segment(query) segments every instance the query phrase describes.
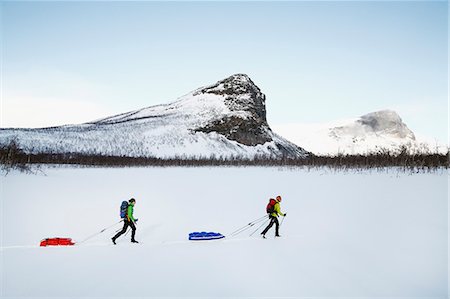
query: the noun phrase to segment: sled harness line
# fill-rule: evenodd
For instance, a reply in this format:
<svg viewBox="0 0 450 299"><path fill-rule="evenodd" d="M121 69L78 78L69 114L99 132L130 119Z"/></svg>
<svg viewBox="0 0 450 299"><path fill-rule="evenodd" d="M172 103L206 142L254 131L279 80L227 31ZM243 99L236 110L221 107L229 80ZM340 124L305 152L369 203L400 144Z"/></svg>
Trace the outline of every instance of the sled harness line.
<svg viewBox="0 0 450 299"><path fill-rule="evenodd" d="M230 232L230 236L235 236L245 231L253 226L258 223L263 222L263 225L266 219L270 216L266 215L262 217L252 221L253 222L250 222L244 226L238 229L231 233Z"/></svg>
<svg viewBox="0 0 450 299"><path fill-rule="evenodd" d="M262 222L260 226L258 226L258 228L253 231L250 235L251 236L252 236L262 227L267 224L270 220L271 219L264 219L266 220Z"/></svg>
<svg viewBox="0 0 450 299"><path fill-rule="evenodd" d="M107 227L101 230L101 231L94 234L86 238L83 241L75 243L78 244L79 244L84 242L100 234L122 222L123 222L123 219L118 222L114 223L114 224Z"/></svg>

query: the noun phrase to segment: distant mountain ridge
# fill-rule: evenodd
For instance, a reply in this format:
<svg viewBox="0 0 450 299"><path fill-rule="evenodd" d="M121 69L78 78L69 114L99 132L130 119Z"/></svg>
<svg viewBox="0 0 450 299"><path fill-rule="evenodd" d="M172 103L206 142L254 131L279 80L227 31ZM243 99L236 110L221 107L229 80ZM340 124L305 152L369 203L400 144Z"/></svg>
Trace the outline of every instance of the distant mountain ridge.
<svg viewBox="0 0 450 299"><path fill-rule="evenodd" d="M411 131L396 112L391 110L382 110L366 114L358 118L342 120L327 123L311 124L301 124L283 125L275 126L275 129L283 136L297 144L301 144L305 149L317 155L360 154L364 155L381 151L388 150L392 152L397 152L406 147L412 152L420 152L425 153L428 151L445 153L447 149L446 146L437 144L428 138L418 137Z"/></svg>
<svg viewBox="0 0 450 299"><path fill-rule="evenodd" d="M138 157L173 158L177 157L190 158L229 158L233 157L246 158L264 157L277 159L282 157L302 158L310 155L307 151L274 133L267 123L265 103L266 97L246 74L236 74L214 84L194 90L172 103L153 106L105 118L84 124L35 129L0 129L0 144L8 143L12 139L16 139L24 151L31 153L73 153Z"/></svg>

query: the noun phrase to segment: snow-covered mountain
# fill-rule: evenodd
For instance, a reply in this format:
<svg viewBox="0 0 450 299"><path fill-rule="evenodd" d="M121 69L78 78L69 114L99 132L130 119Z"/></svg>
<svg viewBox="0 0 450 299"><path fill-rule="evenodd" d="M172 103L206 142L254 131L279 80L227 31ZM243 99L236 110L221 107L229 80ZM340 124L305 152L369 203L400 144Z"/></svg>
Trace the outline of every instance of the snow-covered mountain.
<svg viewBox="0 0 450 299"><path fill-rule="evenodd" d="M395 152L405 146L412 152L445 152L447 148L445 145L439 144L434 140L416 135L411 131L396 112L391 110L383 110L364 115L360 117L352 119L341 120L328 123L310 124L290 124L273 126L275 130L285 137L315 154L322 155L353 154L365 154L377 152L381 150L387 150Z"/></svg>
<svg viewBox="0 0 450 299"><path fill-rule="evenodd" d="M34 129L0 129L0 143L5 144L15 137L22 149L30 153L76 153L139 157L158 157L162 158L181 157L189 158L204 157L235 157L252 158L256 156L264 156L273 158L288 157L306 157L308 152L274 133L269 126L266 119L265 96L246 74L237 74L211 85L195 90L169 104L153 106L79 125L68 125L57 127Z"/></svg>

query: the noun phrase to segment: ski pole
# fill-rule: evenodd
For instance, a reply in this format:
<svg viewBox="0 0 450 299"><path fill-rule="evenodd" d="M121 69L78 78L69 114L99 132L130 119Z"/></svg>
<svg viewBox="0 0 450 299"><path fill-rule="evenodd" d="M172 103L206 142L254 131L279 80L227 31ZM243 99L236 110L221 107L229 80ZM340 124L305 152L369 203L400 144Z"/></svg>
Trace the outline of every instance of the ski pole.
<svg viewBox="0 0 450 299"><path fill-rule="evenodd" d="M265 219L267 220L265 221L254 231L249 235L251 236L257 231L264 225L267 224L268 220L269 222L269 219Z"/></svg>
<svg viewBox="0 0 450 299"><path fill-rule="evenodd" d="M81 242L77 242L77 244L83 243L84 242L102 233L116 225L123 221L123 220L118 221L120 222L114 223L114 224L103 229L99 232L92 235L86 238L82 241Z"/></svg>
<svg viewBox="0 0 450 299"><path fill-rule="evenodd" d="M281 227L286 216L283 216L283 218L280 224L280 228Z"/></svg>
<svg viewBox="0 0 450 299"><path fill-rule="evenodd" d="M232 236L234 236L241 233L246 230L255 225L255 224L265 220L269 216L267 215L264 216L255 220L240 228L229 234Z"/></svg>

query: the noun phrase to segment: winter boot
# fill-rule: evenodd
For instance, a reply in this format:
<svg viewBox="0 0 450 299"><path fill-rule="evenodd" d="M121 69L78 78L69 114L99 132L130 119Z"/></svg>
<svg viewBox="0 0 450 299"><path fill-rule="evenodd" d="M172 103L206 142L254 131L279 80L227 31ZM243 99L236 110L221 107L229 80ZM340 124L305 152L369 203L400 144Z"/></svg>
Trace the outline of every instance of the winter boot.
<svg viewBox="0 0 450 299"><path fill-rule="evenodd" d="M114 237L112 238L111 239L114 245L116 245L116 241L115 243L116 239Z"/></svg>

